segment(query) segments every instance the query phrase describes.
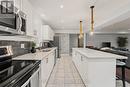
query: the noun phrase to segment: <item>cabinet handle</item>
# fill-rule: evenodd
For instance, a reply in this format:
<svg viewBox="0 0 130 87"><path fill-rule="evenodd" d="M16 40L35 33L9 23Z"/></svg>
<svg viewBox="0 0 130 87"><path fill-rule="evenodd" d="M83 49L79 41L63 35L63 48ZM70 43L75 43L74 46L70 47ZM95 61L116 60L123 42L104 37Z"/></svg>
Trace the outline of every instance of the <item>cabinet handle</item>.
<svg viewBox="0 0 130 87"><path fill-rule="evenodd" d="M82 55L81 57L81 61L84 61Z"/></svg>
<svg viewBox="0 0 130 87"><path fill-rule="evenodd" d="M46 63L48 63L48 58L46 58Z"/></svg>

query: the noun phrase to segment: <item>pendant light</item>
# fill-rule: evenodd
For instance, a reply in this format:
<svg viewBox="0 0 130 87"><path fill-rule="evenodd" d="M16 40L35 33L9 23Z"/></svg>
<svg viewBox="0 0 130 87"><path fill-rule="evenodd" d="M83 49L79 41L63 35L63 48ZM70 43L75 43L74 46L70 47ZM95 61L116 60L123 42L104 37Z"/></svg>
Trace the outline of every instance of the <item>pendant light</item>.
<svg viewBox="0 0 130 87"><path fill-rule="evenodd" d="M83 30L82 25L82 21L80 21L80 33L79 38L83 38Z"/></svg>
<svg viewBox="0 0 130 87"><path fill-rule="evenodd" d="M95 6L90 6L91 12L91 29L90 34L93 35L94 31L94 17L93 10Z"/></svg>

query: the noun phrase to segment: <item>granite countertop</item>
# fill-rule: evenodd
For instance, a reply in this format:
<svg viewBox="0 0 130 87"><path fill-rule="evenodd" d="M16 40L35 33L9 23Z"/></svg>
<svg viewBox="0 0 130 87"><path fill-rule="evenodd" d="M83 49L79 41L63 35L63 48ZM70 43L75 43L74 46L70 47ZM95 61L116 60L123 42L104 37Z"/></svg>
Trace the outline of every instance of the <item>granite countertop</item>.
<svg viewBox="0 0 130 87"><path fill-rule="evenodd" d="M54 47L52 48L48 48L45 50L51 50L47 52L43 52L43 50L38 51L35 53L29 53L24 55L18 56L13 58L13 60L41 60L45 58L56 49L58 48Z"/></svg>
<svg viewBox="0 0 130 87"><path fill-rule="evenodd" d="M72 49L87 57L88 58L98 59L96 58L101 59L101 58L108 59L108 58L111 59L109 58L118 59L127 59L127 57L125 56L118 55L116 54L108 53L100 51L87 48L74 48Z"/></svg>

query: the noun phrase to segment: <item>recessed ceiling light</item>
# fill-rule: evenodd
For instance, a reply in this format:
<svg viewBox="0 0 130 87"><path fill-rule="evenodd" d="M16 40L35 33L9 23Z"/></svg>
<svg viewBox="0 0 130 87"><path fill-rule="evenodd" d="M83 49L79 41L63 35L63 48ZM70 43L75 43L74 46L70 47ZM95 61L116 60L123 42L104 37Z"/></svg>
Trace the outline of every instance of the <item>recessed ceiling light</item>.
<svg viewBox="0 0 130 87"><path fill-rule="evenodd" d="M64 20L61 20L61 23L64 23Z"/></svg>
<svg viewBox="0 0 130 87"><path fill-rule="evenodd" d="M62 27L63 30L65 27Z"/></svg>
<svg viewBox="0 0 130 87"><path fill-rule="evenodd" d="M45 17L45 14L41 14L41 17Z"/></svg>
<svg viewBox="0 0 130 87"><path fill-rule="evenodd" d="M64 5L60 5L60 8L64 8Z"/></svg>

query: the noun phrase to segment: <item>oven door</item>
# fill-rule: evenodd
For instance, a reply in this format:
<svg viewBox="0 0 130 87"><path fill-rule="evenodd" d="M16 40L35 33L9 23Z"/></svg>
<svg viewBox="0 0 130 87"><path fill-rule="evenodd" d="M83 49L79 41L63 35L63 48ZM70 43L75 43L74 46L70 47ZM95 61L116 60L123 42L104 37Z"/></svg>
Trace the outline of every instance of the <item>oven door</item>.
<svg viewBox="0 0 130 87"><path fill-rule="evenodd" d="M31 87L31 85L30 80L29 80L25 82L21 87Z"/></svg>
<svg viewBox="0 0 130 87"><path fill-rule="evenodd" d="M40 68L38 68L36 72L34 69L35 73L31 74L33 75L20 87L40 87Z"/></svg>

